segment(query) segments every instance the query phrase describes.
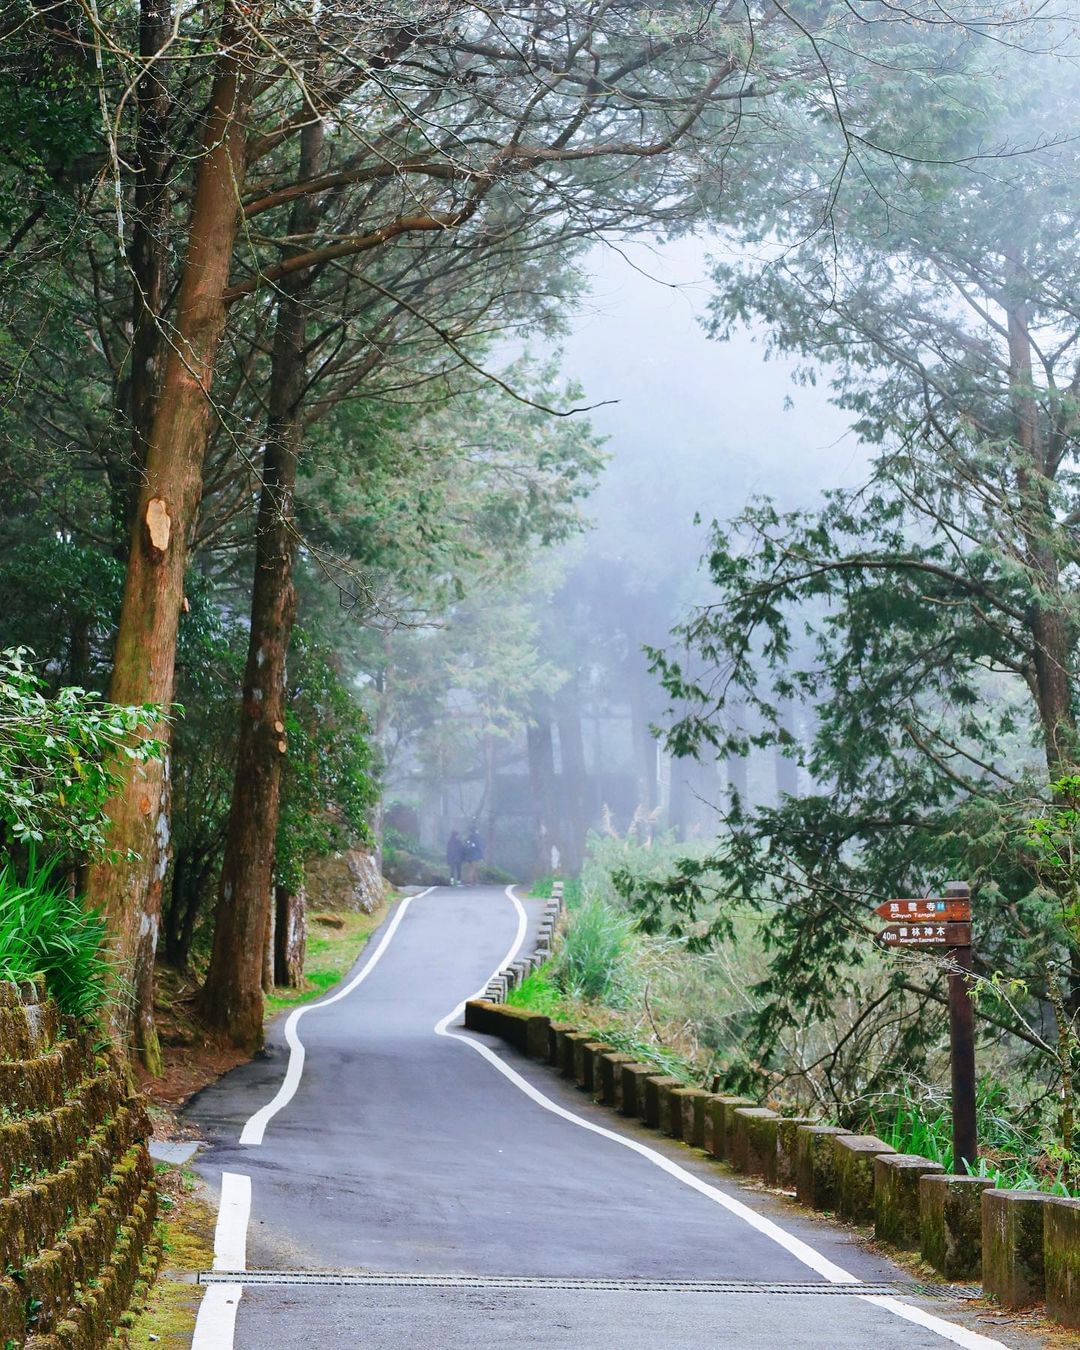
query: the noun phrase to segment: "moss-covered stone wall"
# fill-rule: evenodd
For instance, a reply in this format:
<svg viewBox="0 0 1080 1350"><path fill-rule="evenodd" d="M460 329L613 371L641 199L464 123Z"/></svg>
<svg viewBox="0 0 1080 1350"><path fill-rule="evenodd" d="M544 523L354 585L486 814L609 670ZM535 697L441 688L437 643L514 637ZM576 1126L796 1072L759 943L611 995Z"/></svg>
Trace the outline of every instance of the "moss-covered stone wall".
<svg viewBox="0 0 1080 1350"><path fill-rule="evenodd" d="M141 1098L131 1095L124 1067L104 1040L61 1017L37 985L0 982L0 1329L0 1347L39 1350L92 1350L107 1343L142 1281L152 1277L157 1263L156 1196L146 1143L151 1127Z"/></svg>

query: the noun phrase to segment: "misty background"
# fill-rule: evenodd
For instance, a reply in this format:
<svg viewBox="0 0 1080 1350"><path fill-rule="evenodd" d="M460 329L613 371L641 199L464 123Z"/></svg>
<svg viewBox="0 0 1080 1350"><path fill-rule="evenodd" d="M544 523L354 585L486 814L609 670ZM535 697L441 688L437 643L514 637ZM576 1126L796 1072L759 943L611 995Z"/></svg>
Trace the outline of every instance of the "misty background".
<svg viewBox="0 0 1080 1350"><path fill-rule="evenodd" d="M561 344L561 373L582 387L588 418L608 457L594 490L582 503L583 533L538 560L524 583L453 609L441 636L419 635L414 641L429 655L445 641L472 644L470 670L497 669L500 663L484 642L489 626L475 621L478 608L510 624L523 603L528 616L521 640L537 647L521 664L538 667L538 678L506 719L494 726L477 691L448 681L387 763L388 866L404 881L435 875L449 831L480 828L488 864L512 877L579 868L588 830L631 832L644 840L669 829L680 838L713 837L728 785L754 805L799 788L795 765L770 751L710 764L672 758L653 733L665 721L666 700L640 649L671 645L671 629L711 593L700 564L711 520L728 521L753 497L768 496L785 510L812 506L823 488L858 486L866 476L869 454L850 428L848 415L830 404L827 368L813 382L798 378L798 362L767 351L764 330L740 329L727 342L710 339L702 322L715 291L709 259L732 257L722 240L709 236L598 246L585 258L589 291ZM793 728L804 727L813 709L789 708Z"/></svg>

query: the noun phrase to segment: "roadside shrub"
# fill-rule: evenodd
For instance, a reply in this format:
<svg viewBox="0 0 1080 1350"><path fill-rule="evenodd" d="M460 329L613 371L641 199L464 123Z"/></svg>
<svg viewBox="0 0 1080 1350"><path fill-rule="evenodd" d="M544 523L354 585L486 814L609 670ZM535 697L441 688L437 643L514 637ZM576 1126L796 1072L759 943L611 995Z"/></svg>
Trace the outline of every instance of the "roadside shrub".
<svg viewBox="0 0 1080 1350"><path fill-rule="evenodd" d="M616 1007L623 1006L627 1001L632 983L633 935L631 921L596 897L588 897L576 908L572 924L567 929L555 963L555 977L561 988L572 998L604 1003Z"/></svg>
<svg viewBox="0 0 1080 1350"><path fill-rule="evenodd" d="M47 990L62 1012L81 1017L91 1015L100 1008L105 999L108 964L103 945L105 926L103 918L95 912L86 910L65 884L55 860L39 865L32 854L22 879L10 862L0 868L0 978L17 981L43 976Z"/></svg>

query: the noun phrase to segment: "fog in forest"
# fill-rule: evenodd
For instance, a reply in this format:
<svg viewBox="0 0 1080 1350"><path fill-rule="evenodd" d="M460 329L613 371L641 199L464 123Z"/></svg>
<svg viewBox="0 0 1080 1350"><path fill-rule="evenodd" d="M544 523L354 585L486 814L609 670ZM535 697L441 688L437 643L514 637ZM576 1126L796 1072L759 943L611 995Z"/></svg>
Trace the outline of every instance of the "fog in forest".
<svg viewBox="0 0 1080 1350"><path fill-rule="evenodd" d="M825 488L857 486L867 474L868 458L845 413L829 403L828 370L814 384L797 377L797 362L766 350L763 330L743 329L724 342L710 339L701 322L716 288L708 274L710 258L725 252L718 238L689 238L660 244L647 240L596 247L585 260L589 288L561 344L561 373L582 386L588 417L608 459L582 508L583 533L538 560L531 582L487 593L482 602L495 626L521 623L523 597L542 657L553 663L493 735L486 734L482 694L443 688L423 725L426 745L416 744L396 762L388 784L388 826L435 861L450 831L479 830L489 863L511 875L578 867L588 829L649 836L670 829L680 838L712 836L730 786L759 803L798 786L791 763L770 753L706 764L673 758L651 731L664 723L665 697L640 648L670 644L672 628L711 593L700 565L710 520L728 521L753 497L770 497L783 509L811 507ZM432 760L430 730L452 723L453 752ZM471 603L445 620L447 636L474 629ZM487 622L472 657L478 667L489 663ZM428 874L410 858L415 877Z"/></svg>

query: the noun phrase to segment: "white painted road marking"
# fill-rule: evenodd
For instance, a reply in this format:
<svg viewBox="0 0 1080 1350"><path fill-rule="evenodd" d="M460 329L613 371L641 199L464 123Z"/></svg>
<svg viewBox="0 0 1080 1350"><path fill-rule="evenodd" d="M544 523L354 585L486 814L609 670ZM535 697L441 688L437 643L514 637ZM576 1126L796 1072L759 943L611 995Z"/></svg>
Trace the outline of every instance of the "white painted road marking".
<svg viewBox="0 0 1080 1350"><path fill-rule="evenodd" d="M368 977L386 950L412 901L428 894L434 887L430 887L402 901L381 940L369 959L353 979L341 989L320 1001L297 1008L290 1015L285 1025L285 1037L290 1049L290 1056L284 1080L274 1098L250 1117L244 1126L239 1138L240 1143L246 1145L262 1145L267 1123L292 1100L300 1084L306 1052L297 1030L301 1018L306 1014L329 1006L345 998Z"/></svg>
<svg viewBox="0 0 1080 1350"><path fill-rule="evenodd" d="M805 1265L832 1283L860 1283L857 1278L763 1215L694 1175L646 1145L579 1116L550 1099L513 1069L486 1045L469 1036L448 1030L450 1022L459 1021L466 1007L464 1001L434 1026L435 1033L470 1046L529 1098L549 1112L577 1126L629 1149L681 1182L718 1204L776 1243ZM863 1299L922 1327L967 1350L1008 1350L1003 1344L946 1321L896 1298L879 1295L865 1295ZM518 932L515 944L499 969L511 962L524 939L527 923L523 907L509 886L505 892L518 911Z"/></svg>
<svg viewBox="0 0 1080 1350"><path fill-rule="evenodd" d="M218 1214L215 1229L213 1269L232 1272L246 1269L246 1243L251 1201L251 1178L245 1174L223 1172ZM201 1301L193 1335L192 1350L232 1350L238 1305L243 1291L240 1282L209 1286Z"/></svg>
<svg viewBox="0 0 1080 1350"><path fill-rule="evenodd" d="M402 901L380 942L360 971L341 989L319 1001L294 1010L286 1022L285 1033L290 1055L285 1077L275 1097L247 1120L240 1136L240 1144L261 1145L268 1122L292 1100L300 1084L305 1058L305 1049L295 1028L305 1013L330 1005L348 996L367 976L381 958L412 900L427 894L435 887L431 887ZM216 1228L213 1266L215 1270L242 1271L246 1268L246 1242L251 1202L251 1179L248 1175L224 1172ZM243 1290L242 1283L209 1285L200 1304L191 1350L233 1350L237 1309Z"/></svg>
<svg viewBox="0 0 1080 1350"><path fill-rule="evenodd" d="M213 1270L239 1271L246 1269L246 1240L251 1204L251 1178L247 1175L223 1171L221 1181L221 1192L215 1234Z"/></svg>

